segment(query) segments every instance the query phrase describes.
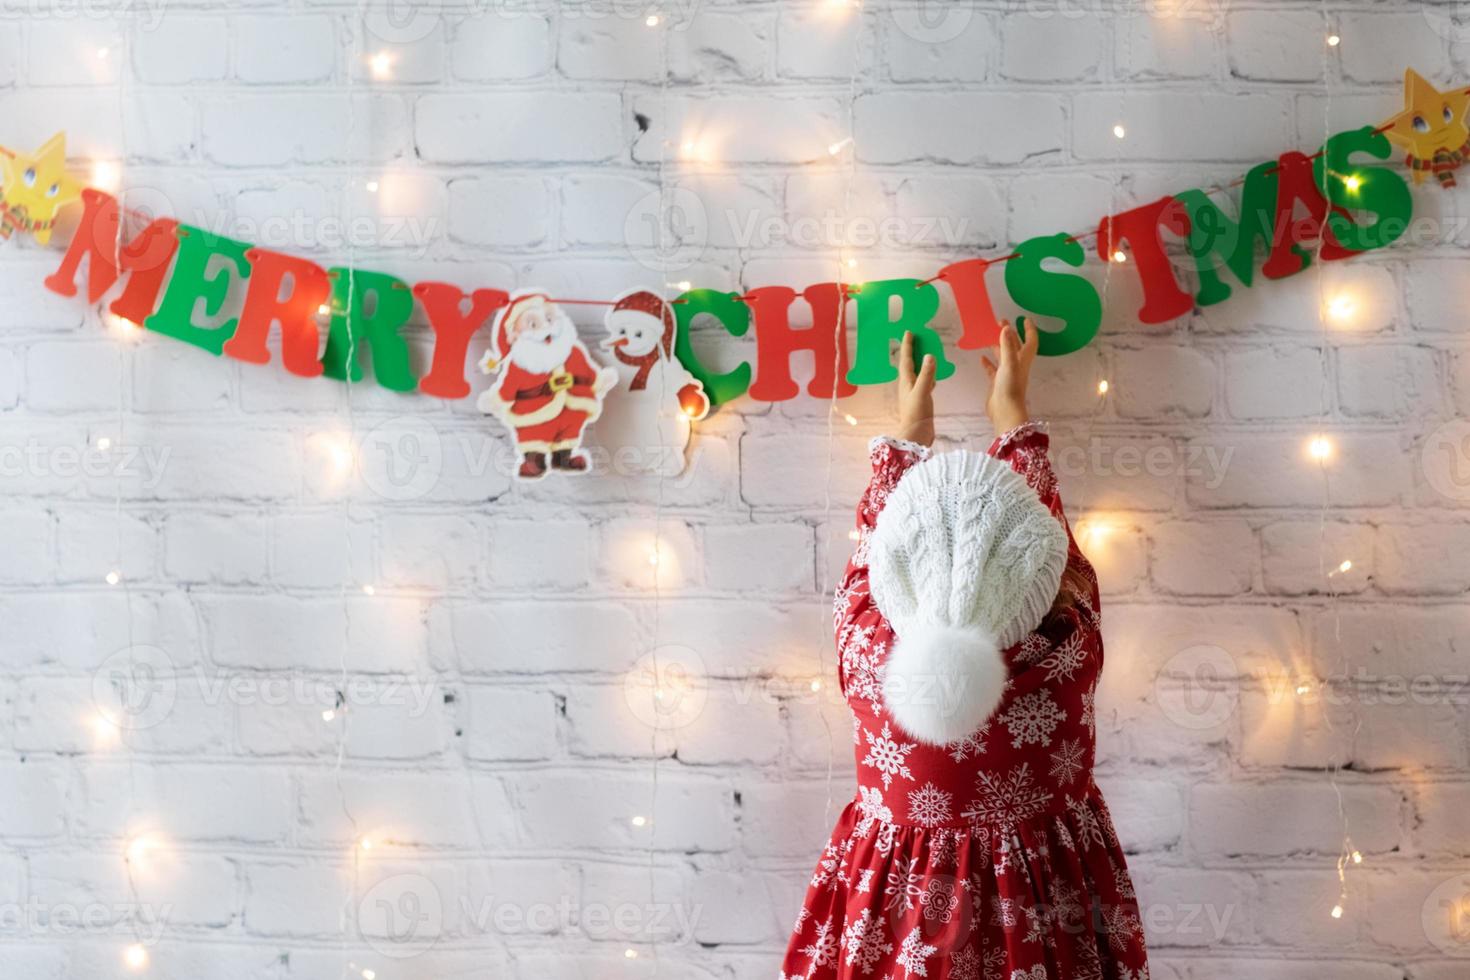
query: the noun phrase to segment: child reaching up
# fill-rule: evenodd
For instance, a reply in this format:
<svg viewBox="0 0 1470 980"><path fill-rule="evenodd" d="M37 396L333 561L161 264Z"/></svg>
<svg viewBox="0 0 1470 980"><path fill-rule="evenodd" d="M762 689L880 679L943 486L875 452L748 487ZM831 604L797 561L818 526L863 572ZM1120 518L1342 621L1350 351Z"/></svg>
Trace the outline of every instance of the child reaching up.
<svg viewBox="0 0 1470 980"><path fill-rule="evenodd" d="M834 616L842 691L853 713L858 796L844 809L813 876L782 967L781 978L927 977L936 980L1147 980L1147 960L1136 898L1109 814L1092 777L1095 737L1094 695L1103 661L1096 576L1070 534L1047 456L1048 438L1041 424L1028 420L1025 396L1038 335L1003 324L998 362L984 359L992 388L985 408L998 434L988 451L932 454L934 363L930 356L915 370L911 335L902 342L899 387L900 425L894 437L875 438L869 448L874 475L857 508L858 543L835 595Z"/></svg>

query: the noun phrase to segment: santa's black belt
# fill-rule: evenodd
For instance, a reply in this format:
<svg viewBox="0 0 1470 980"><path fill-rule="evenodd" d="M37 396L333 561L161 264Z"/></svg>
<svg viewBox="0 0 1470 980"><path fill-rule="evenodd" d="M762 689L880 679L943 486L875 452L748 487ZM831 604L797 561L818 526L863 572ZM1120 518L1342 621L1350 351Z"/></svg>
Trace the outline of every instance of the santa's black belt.
<svg viewBox="0 0 1470 980"><path fill-rule="evenodd" d="M596 379L592 377L570 376L568 381L555 388L550 380L537 387L519 390L516 395L517 400L549 396L566 389L579 385L584 386L593 384Z"/></svg>

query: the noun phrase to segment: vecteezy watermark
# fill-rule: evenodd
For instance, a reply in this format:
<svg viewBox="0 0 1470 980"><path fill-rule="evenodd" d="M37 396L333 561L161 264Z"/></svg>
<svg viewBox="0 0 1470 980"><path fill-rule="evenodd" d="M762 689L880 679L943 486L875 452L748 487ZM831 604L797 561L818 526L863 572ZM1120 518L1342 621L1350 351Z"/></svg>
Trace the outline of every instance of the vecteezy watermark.
<svg viewBox="0 0 1470 980"><path fill-rule="evenodd" d="M653 941L669 944L691 936L702 915L703 905L674 902L578 902L566 894L555 902L527 902L504 900L490 894L477 902L466 897L461 903L462 918L479 932L503 935L525 933L549 934L574 927L593 940Z"/></svg>
<svg viewBox="0 0 1470 980"><path fill-rule="evenodd" d="M413 872L387 876L371 886L358 904L357 925L360 934L370 947L386 957L397 959L411 958L426 952L442 937L445 921L444 901L440 891L428 877Z"/></svg>
<svg viewBox="0 0 1470 980"><path fill-rule="evenodd" d="M891 16L896 27L904 35L920 43L933 44L945 43L956 39L970 26L976 15L974 0L918 0L911 4L894 3Z"/></svg>
<svg viewBox="0 0 1470 980"><path fill-rule="evenodd" d="M1200 643L1173 654L1156 676L1154 687L1155 700L1164 716L1178 726L1191 730L1207 730L1221 726L1233 716L1239 706L1239 693L1232 681L1238 676L1238 665L1233 657L1221 647Z"/></svg>
<svg viewBox="0 0 1470 980"><path fill-rule="evenodd" d="M792 218L782 215L764 215L754 210L742 211L727 209L723 214L731 239L741 249L754 249L788 246L807 248L881 248L896 249L931 246L956 246L962 244L972 225L971 219L963 216L890 215L881 217L846 215L832 208L821 213Z"/></svg>
<svg viewBox="0 0 1470 980"><path fill-rule="evenodd" d="M0 935L57 938L85 935L126 937L129 941L152 947L159 942L175 906L171 903L117 902L53 903L43 902L33 896L22 902L0 902Z"/></svg>
<svg viewBox="0 0 1470 980"><path fill-rule="evenodd" d="M1425 935L1431 944L1443 953L1460 956L1470 956L1470 872L1463 872L1445 881L1432 891L1423 904L1421 912L1421 920Z"/></svg>
<svg viewBox="0 0 1470 980"><path fill-rule="evenodd" d="M18 12L32 21L48 18L60 20L93 20L109 22L126 21L144 31L154 31L161 23L170 0L18 0L6 6L8 11Z"/></svg>
<svg viewBox="0 0 1470 980"><path fill-rule="evenodd" d="M674 272L689 267L701 259L710 241L709 217L702 197L687 188L674 188L664 191L652 191L637 200L626 215L624 225L624 241L634 259L647 268L663 273Z"/></svg>
<svg viewBox="0 0 1470 980"><path fill-rule="evenodd" d="M624 699L631 713L646 726L656 731L670 731L689 725L703 714L709 695L709 677L704 660L694 649L680 645L664 645L642 656L624 677Z"/></svg>
<svg viewBox="0 0 1470 980"><path fill-rule="evenodd" d="M1193 443L1184 446L1162 443L1144 445L1129 442L1115 443L1100 437L1094 437L1083 444L1064 446L1053 450L1055 470L1061 475L1070 477L1093 476L1112 476L1125 478L1146 477L1159 478L1181 476L1199 479L1205 488L1216 489L1223 482L1235 450L1233 446L1222 449L1214 445Z"/></svg>
<svg viewBox="0 0 1470 980"><path fill-rule="evenodd" d="M264 248L336 252L375 248L401 250L411 256L420 256L444 232L444 221L438 216L415 213L394 214L378 208L371 213L355 213L344 216L310 213L297 209L283 214L274 214L261 218L242 215L211 214L199 213L190 224L216 235L249 242Z"/></svg>
<svg viewBox="0 0 1470 980"><path fill-rule="evenodd" d="M36 438L30 438L23 444L0 444L0 479L118 479L134 482L143 490L153 490L163 479L172 450L171 446L127 445L110 442L86 445L66 444L48 444Z"/></svg>
<svg viewBox="0 0 1470 980"><path fill-rule="evenodd" d="M1420 451L1420 463L1425 479L1436 492L1447 499L1459 501L1470 500L1470 420L1455 419L1438 427L1426 437Z"/></svg>
<svg viewBox="0 0 1470 980"><path fill-rule="evenodd" d="M405 720L422 717L446 694L438 679L403 675L356 674L314 677L294 673L273 675L238 671L211 671L199 665L178 671L166 651L150 645L133 645L114 652L92 674L93 707L112 727L126 732L149 729L169 719L182 694L207 707L298 707L331 716L354 707L382 707L400 709Z"/></svg>
<svg viewBox="0 0 1470 980"><path fill-rule="evenodd" d="M397 416L376 424L357 439L355 454L342 453L342 460L353 460L360 478L370 492L393 503L427 498L449 480L473 485L492 475L505 479L511 479L521 464L521 454L498 431L501 423L487 417L484 430L443 430L422 416ZM683 489L698 477L707 457L698 443L686 454L683 447L672 445L600 445L595 427L583 447L590 460L590 480L611 477L655 477L661 473L678 473L663 480L665 489Z"/></svg>

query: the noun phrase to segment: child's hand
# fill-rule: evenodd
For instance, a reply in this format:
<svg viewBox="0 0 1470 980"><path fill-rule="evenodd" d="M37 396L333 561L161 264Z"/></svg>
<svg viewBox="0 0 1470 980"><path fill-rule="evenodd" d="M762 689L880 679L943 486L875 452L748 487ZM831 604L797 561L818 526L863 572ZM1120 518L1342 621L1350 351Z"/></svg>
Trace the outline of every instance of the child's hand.
<svg viewBox="0 0 1470 980"><path fill-rule="evenodd" d="M987 356L982 356L982 362L991 382L991 389L985 406L997 436L1028 421L1026 395L1030 371L1039 347L1039 333L1034 325L1028 325L1024 344L1009 320L1003 321L999 343L999 364Z"/></svg>
<svg viewBox="0 0 1470 980"><path fill-rule="evenodd" d="M933 394L937 364L933 355L926 355L916 375L913 356L913 334L905 331L899 357L899 377L898 406L900 423L897 438L931 447L935 437Z"/></svg>

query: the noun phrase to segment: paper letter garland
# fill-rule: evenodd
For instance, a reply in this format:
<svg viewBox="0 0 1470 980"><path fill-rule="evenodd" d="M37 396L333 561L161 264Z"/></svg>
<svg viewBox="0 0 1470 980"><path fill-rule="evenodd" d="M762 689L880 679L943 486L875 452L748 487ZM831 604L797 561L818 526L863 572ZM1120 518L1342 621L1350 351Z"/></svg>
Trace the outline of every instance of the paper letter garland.
<svg viewBox="0 0 1470 980"><path fill-rule="evenodd" d="M121 281L110 312L213 353L260 365L273 359L267 337L279 326L281 366L293 374L357 382L370 362L376 382L392 390L457 400L474 393L465 366L473 336L488 328L493 332L492 353L484 366L496 379L476 404L504 420L517 438L523 478L584 471L592 464L581 443L614 387L621 402L597 432L603 449L627 451L620 466L657 473L681 464L690 421L743 393L762 401L785 401L803 390L792 374L792 355L810 351L816 369L804 389L813 398L841 397L896 377L891 348L906 331L915 334L920 355L935 355L941 381L956 370L931 323L948 288L960 321L959 351L993 345L1000 329L986 273L1001 264L1006 292L1023 311L1018 327L1041 330L1040 354L1058 357L1090 344L1102 324L1102 298L1089 278L1064 270L1083 266L1087 252L1073 235L1043 235L1021 243L1003 257L956 260L931 278L750 288L745 294L697 288L670 300L654 289L631 289L606 304L612 369L594 362L556 298L540 290L465 289L438 281L411 285L383 272L321 266L160 217L127 231L116 200L98 189L81 189L64 171L64 134L57 134L33 155L0 149L0 239L24 230L47 242L59 208L80 195L83 207L75 235L47 288L74 297L84 263L87 299L95 303ZM1290 151L1247 172L1236 208L1222 207L1212 196L1221 189L1188 190L1106 218L1097 225L1095 249L1106 261L1125 260L1144 288L1140 322L1164 322L1228 299L1235 287L1252 287L1257 267L1267 280L1301 273L1317 255L1329 262L1387 246L1404 234L1413 211L1407 180L1379 164L1391 157L1390 139L1405 146L1416 183L1431 172L1448 189L1470 148L1470 89L1439 90L1409 69L1403 110L1385 124L1335 134L1313 155ZM434 336L430 363L417 374L402 332L418 304ZM743 338L754 324L755 362L696 348L695 336ZM1199 279L1193 294L1179 279L1167 253L1165 235L1184 244ZM810 314L811 327L791 326L797 302ZM238 317L226 316L231 298L243 294Z"/></svg>

